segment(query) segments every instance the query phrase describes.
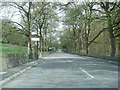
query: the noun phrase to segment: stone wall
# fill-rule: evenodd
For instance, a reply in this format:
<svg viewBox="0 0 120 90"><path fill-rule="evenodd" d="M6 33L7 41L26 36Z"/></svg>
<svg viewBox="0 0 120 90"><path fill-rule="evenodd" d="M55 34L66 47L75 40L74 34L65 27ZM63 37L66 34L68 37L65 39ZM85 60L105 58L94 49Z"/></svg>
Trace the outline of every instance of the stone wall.
<svg viewBox="0 0 120 90"><path fill-rule="evenodd" d="M0 63L1 65L0 69L5 70L3 69L7 69L13 67L18 66L18 65L26 63L30 61L28 58L28 55L26 54L7 54L9 55L5 55L3 56L2 54L2 59L0 59Z"/></svg>

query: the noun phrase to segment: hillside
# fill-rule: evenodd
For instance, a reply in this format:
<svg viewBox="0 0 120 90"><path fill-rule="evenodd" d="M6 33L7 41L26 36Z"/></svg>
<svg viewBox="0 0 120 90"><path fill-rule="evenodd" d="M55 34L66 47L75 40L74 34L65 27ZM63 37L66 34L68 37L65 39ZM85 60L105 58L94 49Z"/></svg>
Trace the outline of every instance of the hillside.
<svg viewBox="0 0 120 90"><path fill-rule="evenodd" d="M27 47L17 46L19 45L6 44L0 44L0 47L2 47L2 50L0 50L0 53L4 54L2 55L10 53L16 54L20 53L23 54L27 53Z"/></svg>

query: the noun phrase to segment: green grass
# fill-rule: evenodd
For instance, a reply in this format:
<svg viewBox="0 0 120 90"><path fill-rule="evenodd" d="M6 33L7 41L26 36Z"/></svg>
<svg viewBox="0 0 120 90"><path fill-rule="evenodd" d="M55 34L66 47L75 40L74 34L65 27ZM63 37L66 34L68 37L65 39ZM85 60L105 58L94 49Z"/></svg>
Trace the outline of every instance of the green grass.
<svg viewBox="0 0 120 90"><path fill-rule="evenodd" d="M0 53L4 54L2 55L11 53L14 54L23 54L27 53L27 47L17 46L19 45L6 44L0 44L0 49L2 46L2 50L0 50Z"/></svg>

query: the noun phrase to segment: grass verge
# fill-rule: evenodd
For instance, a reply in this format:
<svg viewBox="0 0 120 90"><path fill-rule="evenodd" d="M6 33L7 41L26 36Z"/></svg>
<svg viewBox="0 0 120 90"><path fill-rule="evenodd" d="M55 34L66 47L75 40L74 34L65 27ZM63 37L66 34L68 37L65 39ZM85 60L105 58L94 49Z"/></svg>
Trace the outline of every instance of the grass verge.
<svg viewBox="0 0 120 90"><path fill-rule="evenodd" d="M4 56L5 53L5 55L10 53L15 54L26 54L27 52L27 48L22 46L15 45L9 44L2 44L4 43L0 44L0 47L2 47L2 51L1 49L0 54L1 52Z"/></svg>

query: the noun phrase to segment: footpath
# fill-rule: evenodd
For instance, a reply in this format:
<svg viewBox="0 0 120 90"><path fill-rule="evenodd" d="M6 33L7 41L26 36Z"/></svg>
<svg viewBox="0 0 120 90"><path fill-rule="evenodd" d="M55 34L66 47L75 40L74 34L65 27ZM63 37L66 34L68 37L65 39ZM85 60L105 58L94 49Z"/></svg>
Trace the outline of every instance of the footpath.
<svg viewBox="0 0 120 90"><path fill-rule="evenodd" d="M36 60L29 62L25 64L22 64L18 66L10 68L6 70L4 70L1 72L0 73L0 90L1 90L2 86L6 84L6 83L10 81L16 77L20 75L26 71L40 63L40 62L44 60L41 59L37 59L39 60Z"/></svg>

